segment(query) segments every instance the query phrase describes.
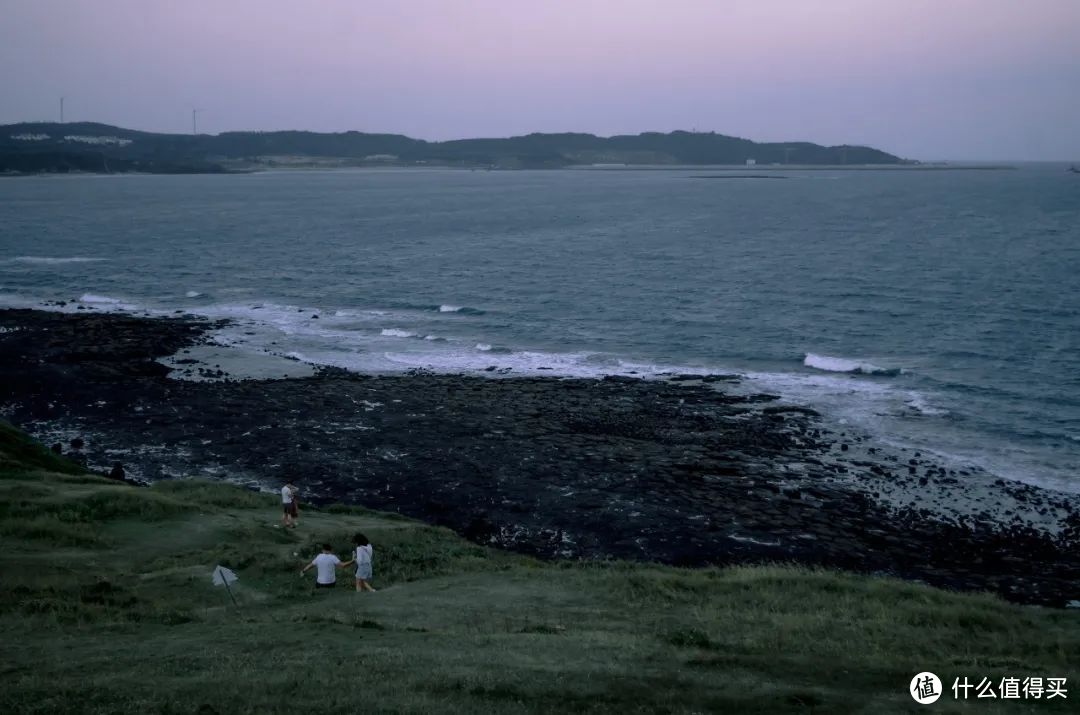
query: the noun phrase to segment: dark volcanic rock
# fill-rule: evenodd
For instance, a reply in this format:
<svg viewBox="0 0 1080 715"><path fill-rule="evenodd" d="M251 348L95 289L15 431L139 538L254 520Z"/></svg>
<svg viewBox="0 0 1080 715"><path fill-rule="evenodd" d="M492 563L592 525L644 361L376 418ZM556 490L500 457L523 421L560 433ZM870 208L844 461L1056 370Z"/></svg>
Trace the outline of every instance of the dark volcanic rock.
<svg viewBox="0 0 1080 715"><path fill-rule="evenodd" d="M474 540L545 557L648 559L691 566L780 560L899 575L949 587L993 590L1015 600L1061 605L1075 596L1080 576L1080 552L1031 528L988 523L947 523L920 509L890 510L862 492L836 486L829 475L845 471L821 460L839 437L824 430L811 409L768 405L776 396L728 394L692 380L493 378L430 374L366 376L328 368L307 379L202 383L167 379L169 369L153 360L196 343L214 325L189 318L154 320L112 315L0 311L0 340L0 400L7 418L42 434L43 425L87 435L86 456L91 465L112 465L111 450L127 450L122 472L142 478L211 473L275 485L280 474L299 474L305 500L316 505L338 500L401 513L452 528ZM875 485L901 478L873 463L876 468Z"/></svg>

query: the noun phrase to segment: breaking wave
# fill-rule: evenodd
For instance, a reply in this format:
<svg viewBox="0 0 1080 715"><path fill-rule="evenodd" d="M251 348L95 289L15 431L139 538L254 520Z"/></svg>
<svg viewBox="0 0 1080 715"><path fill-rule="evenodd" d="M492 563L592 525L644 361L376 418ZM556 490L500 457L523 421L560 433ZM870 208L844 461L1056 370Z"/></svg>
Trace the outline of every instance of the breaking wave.
<svg viewBox="0 0 1080 715"><path fill-rule="evenodd" d="M930 404L926 397L917 393L911 393L910 399L904 404L913 412L921 415L930 416L940 416L949 415L949 410Z"/></svg>
<svg viewBox="0 0 1080 715"><path fill-rule="evenodd" d="M444 304L437 307L437 311L441 313L457 313L457 314L474 316L483 315L484 311L479 309L466 306L461 306Z"/></svg>
<svg viewBox="0 0 1080 715"><path fill-rule="evenodd" d="M869 363L847 358L826 356L812 353L807 353L803 361L804 366L828 372L882 376L895 376L901 373L900 368L886 368Z"/></svg>
<svg viewBox="0 0 1080 715"><path fill-rule="evenodd" d="M476 343L475 349L482 352L489 353L507 355L512 354L514 351L509 348L501 346L492 346L491 344L483 343Z"/></svg>

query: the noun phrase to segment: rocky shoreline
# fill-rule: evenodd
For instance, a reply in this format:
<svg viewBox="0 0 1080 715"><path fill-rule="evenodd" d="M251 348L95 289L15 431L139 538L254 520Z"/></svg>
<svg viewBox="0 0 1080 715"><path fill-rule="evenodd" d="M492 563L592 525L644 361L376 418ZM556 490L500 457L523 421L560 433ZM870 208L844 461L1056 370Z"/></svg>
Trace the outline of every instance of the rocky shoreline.
<svg viewBox="0 0 1080 715"><path fill-rule="evenodd" d="M169 319L22 310L0 310L0 415L47 443L58 442L97 469L121 462L129 475L149 480L192 475L272 488L286 475L296 476L307 501L356 503L445 525L476 541L549 558L625 558L690 566L785 561L896 575L950 588L994 591L1013 601L1061 606L1080 598L1080 498L946 468L919 454L884 450L858 435L830 430L812 409L781 403L775 396L742 393L736 376L671 376L668 380L486 377L420 373L372 376L323 369L308 377L233 381L215 365L184 362L219 324L191 317ZM217 380L179 380L171 378L184 371Z"/></svg>

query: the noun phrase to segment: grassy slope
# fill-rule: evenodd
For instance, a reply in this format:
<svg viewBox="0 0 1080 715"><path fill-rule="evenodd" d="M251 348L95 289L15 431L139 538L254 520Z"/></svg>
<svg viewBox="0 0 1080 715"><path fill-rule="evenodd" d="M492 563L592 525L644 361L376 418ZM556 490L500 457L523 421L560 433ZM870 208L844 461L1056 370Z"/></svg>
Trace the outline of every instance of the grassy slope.
<svg viewBox="0 0 1080 715"><path fill-rule="evenodd" d="M275 499L223 485L177 481L139 490L80 473L0 423L0 575L0 711L5 712L430 712L748 712L886 713L919 711L905 690L914 673L929 669L945 679L1035 675L1067 677L1077 691L1069 701L955 704L945 697L934 706L935 712L1069 712L1080 697L1080 614L1014 607L986 595L959 595L890 580L780 567L692 570L629 564L547 564L469 544L446 530L358 509L306 510L295 533L280 529ZM324 539L346 554L349 537L356 529L366 532L376 547L375 594L357 594L348 589L316 593L297 570ZM217 562L237 569L239 609L210 584L210 571Z"/></svg>

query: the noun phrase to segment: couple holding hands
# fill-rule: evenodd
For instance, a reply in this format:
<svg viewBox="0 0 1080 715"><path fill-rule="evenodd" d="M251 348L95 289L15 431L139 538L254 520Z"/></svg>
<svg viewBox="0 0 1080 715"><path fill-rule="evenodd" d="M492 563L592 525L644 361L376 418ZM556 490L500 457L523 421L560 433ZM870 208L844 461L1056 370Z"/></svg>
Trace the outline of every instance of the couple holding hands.
<svg viewBox="0 0 1080 715"><path fill-rule="evenodd" d="M314 567L317 571L316 588L332 588L336 586L336 569L356 564L355 583L356 592L368 591L373 593L375 589L371 585L373 548L366 536L358 532L353 538L354 549L351 560L345 562L341 561L334 553L330 544L323 544L321 553L317 556L306 566L300 572L301 576Z"/></svg>

